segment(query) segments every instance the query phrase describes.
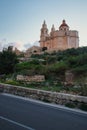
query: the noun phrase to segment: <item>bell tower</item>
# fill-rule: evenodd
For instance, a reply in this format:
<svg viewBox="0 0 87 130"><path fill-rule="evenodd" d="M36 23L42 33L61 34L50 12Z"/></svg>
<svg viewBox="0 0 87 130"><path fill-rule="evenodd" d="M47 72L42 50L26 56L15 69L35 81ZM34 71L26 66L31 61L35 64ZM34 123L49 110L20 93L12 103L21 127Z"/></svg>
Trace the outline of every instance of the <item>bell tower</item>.
<svg viewBox="0 0 87 130"><path fill-rule="evenodd" d="M55 31L55 29L54 24L53 24L51 29L50 36L54 36L53 35Z"/></svg>
<svg viewBox="0 0 87 130"><path fill-rule="evenodd" d="M48 38L48 31L47 26L45 20L44 21L42 25L40 38L40 41L45 41L46 39L47 36Z"/></svg>

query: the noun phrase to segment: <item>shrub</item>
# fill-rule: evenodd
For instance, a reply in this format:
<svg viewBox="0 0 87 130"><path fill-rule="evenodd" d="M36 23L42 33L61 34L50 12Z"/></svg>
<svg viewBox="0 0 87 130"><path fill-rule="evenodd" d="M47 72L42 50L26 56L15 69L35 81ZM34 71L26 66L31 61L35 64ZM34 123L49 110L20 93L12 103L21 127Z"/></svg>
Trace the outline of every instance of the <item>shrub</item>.
<svg viewBox="0 0 87 130"><path fill-rule="evenodd" d="M5 81L6 84L16 85L20 86L20 83L14 80L8 80L10 81Z"/></svg>
<svg viewBox="0 0 87 130"><path fill-rule="evenodd" d="M81 90L80 95L85 96L87 96L87 85L83 85L82 87L81 85Z"/></svg>
<svg viewBox="0 0 87 130"><path fill-rule="evenodd" d="M69 65L69 66L73 68L74 67L78 67L83 66L87 64L87 54L81 54L77 56L69 56L69 58L67 58L67 62Z"/></svg>
<svg viewBox="0 0 87 130"><path fill-rule="evenodd" d="M76 107L74 103L68 102L70 103L66 103L65 106L71 108L75 108Z"/></svg>
<svg viewBox="0 0 87 130"><path fill-rule="evenodd" d="M82 110L87 111L87 104L83 103L78 107Z"/></svg>
<svg viewBox="0 0 87 130"><path fill-rule="evenodd" d="M78 66L74 68L72 68L72 70L75 74L79 75L84 73L84 75L87 71L87 65L82 65L84 66Z"/></svg>
<svg viewBox="0 0 87 130"><path fill-rule="evenodd" d="M50 66L49 69L50 72L59 73L65 73L65 71L68 67L66 63L63 61L56 63Z"/></svg>
<svg viewBox="0 0 87 130"><path fill-rule="evenodd" d="M24 69L29 69L31 67L29 63L30 62L21 62L23 63L18 63L15 68L16 71L18 72Z"/></svg>

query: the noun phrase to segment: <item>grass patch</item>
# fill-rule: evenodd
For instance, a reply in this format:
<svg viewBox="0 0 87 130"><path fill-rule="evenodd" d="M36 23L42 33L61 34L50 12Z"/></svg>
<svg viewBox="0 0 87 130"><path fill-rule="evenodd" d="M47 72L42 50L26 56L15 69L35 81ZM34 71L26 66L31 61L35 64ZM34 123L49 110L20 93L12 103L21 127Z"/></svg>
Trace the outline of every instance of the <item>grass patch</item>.
<svg viewBox="0 0 87 130"><path fill-rule="evenodd" d="M4 82L6 84L16 85L18 86L22 85L18 82L14 80L9 80Z"/></svg>
<svg viewBox="0 0 87 130"><path fill-rule="evenodd" d="M79 107L79 109L86 111L87 111L87 104L82 103Z"/></svg>
<svg viewBox="0 0 87 130"><path fill-rule="evenodd" d="M64 89L60 86L61 87L57 86L42 86L40 89L42 90L55 92L59 92Z"/></svg>
<svg viewBox="0 0 87 130"><path fill-rule="evenodd" d="M68 102L70 103L66 103L65 106L71 108L75 108L76 107L74 103Z"/></svg>

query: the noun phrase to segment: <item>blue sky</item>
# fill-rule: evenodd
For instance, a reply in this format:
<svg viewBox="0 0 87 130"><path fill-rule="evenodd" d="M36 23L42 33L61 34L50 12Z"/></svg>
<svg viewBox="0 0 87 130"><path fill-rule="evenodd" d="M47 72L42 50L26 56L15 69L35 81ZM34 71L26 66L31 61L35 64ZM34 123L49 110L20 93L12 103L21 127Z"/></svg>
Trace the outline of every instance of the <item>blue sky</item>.
<svg viewBox="0 0 87 130"><path fill-rule="evenodd" d="M87 0L0 0L0 47L1 47L5 46L3 45L9 43L14 43L20 49L24 49L23 46L23 45L28 46L30 46L30 44L35 44L37 40L38 41L39 41L40 35L40 31L42 24L44 20L45 19L48 26L49 32L52 25L53 24L54 24L56 29L58 29L63 19L65 19L71 30L78 30L79 32L80 47L81 46L87 46L87 40L86 36L87 32Z"/></svg>

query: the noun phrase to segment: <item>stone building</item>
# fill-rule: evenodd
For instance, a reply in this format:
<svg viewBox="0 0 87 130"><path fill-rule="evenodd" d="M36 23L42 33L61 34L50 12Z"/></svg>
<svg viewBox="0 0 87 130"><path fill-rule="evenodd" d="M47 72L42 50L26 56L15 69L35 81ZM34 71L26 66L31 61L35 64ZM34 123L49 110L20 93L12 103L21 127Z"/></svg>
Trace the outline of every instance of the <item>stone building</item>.
<svg viewBox="0 0 87 130"><path fill-rule="evenodd" d="M15 55L19 55L18 56L23 54L23 52L22 52L15 47L14 52L17 54Z"/></svg>
<svg viewBox="0 0 87 130"><path fill-rule="evenodd" d="M24 56L27 57L29 57L33 54L41 54L42 48L38 46L32 46L32 47L27 49Z"/></svg>
<svg viewBox="0 0 87 130"><path fill-rule="evenodd" d="M47 50L50 51L65 50L71 48L78 48L79 46L79 40L78 31L74 30L69 30L69 26L67 25L65 20L63 20L61 25L59 26L59 30L55 30L54 24L53 27L52 25L51 31L52 32L48 33L48 29L45 21L43 22L41 30L40 41L39 40L40 44L41 49L42 48L47 47Z"/></svg>

